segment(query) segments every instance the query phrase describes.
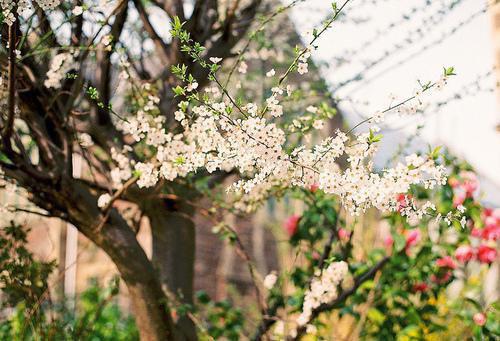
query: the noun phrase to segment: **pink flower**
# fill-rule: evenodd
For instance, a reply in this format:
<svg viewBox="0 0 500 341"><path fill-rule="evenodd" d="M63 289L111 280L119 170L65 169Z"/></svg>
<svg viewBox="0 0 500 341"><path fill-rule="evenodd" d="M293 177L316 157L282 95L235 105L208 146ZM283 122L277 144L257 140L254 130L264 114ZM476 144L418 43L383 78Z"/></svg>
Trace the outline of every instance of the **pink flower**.
<svg viewBox="0 0 500 341"><path fill-rule="evenodd" d="M407 249L415 245L420 241L421 235L420 230L418 229L413 229L409 231L406 238L406 244L405 248Z"/></svg>
<svg viewBox="0 0 500 341"><path fill-rule="evenodd" d="M437 259L436 261L436 265L439 267L446 268L454 269L457 267L453 259L449 256L445 256L445 257Z"/></svg>
<svg viewBox="0 0 500 341"><path fill-rule="evenodd" d="M488 227L496 226L498 222L497 221L496 217L494 217L490 215L485 217L484 222L485 226Z"/></svg>
<svg viewBox="0 0 500 341"><path fill-rule="evenodd" d="M500 222L500 208L495 208L497 209L493 209L491 215L494 217Z"/></svg>
<svg viewBox="0 0 500 341"><path fill-rule="evenodd" d="M293 236L296 232L298 227L298 223L301 217L297 215L294 214L286 219L284 226L285 229L289 236L289 237Z"/></svg>
<svg viewBox="0 0 500 341"><path fill-rule="evenodd" d="M410 203L411 196L409 195L403 194L399 194L396 199L397 203L397 211L399 212L408 206Z"/></svg>
<svg viewBox="0 0 500 341"><path fill-rule="evenodd" d="M390 235L389 235L385 238L384 243L385 247L388 248L392 248L394 241L393 237Z"/></svg>
<svg viewBox="0 0 500 341"><path fill-rule="evenodd" d="M477 253L477 257L480 262L489 264L495 261L497 254L497 250L494 248L484 244L478 247Z"/></svg>
<svg viewBox="0 0 500 341"><path fill-rule="evenodd" d="M461 186L465 191L468 197L472 197L474 192L479 188L479 182L475 173L468 171L463 171L459 174L463 181L463 182Z"/></svg>
<svg viewBox="0 0 500 341"><path fill-rule="evenodd" d="M462 205L466 198L466 193L462 191L458 191L460 192L454 193L453 200L453 206L456 207L460 205Z"/></svg>
<svg viewBox="0 0 500 341"><path fill-rule="evenodd" d="M480 312L475 314L474 313L473 319L474 323L479 326L484 326L487 320L487 317L485 313Z"/></svg>
<svg viewBox="0 0 500 341"><path fill-rule="evenodd" d="M482 229L481 229L474 227L471 232L471 236L473 237L480 238L482 235Z"/></svg>
<svg viewBox="0 0 500 341"><path fill-rule="evenodd" d="M465 263L469 261L474 257L474 253L472 247L468 245L463 245L458 247L455 251L455 258L460 262Z"/></svg>
<svg viewBox="0 0 500 341"><path fill-rule="evenodd" d="M340 240L344 241L348 241L350 237L351 233L351 232L343 228L340 228L338 231L338 236Z"/></svg>
<svg viewBox="0 0 500 341"><path fill-rule="evenodd" d="M313 194L314 193L319 189L319 185L315 183L314 183L310 186L310 190Z"/></svg>

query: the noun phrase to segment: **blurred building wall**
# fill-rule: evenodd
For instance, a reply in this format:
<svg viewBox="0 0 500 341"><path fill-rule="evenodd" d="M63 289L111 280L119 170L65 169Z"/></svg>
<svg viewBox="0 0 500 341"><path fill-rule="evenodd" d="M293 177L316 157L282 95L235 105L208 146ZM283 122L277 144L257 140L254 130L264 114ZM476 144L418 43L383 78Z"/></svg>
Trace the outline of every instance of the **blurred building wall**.
<svg viewBox="0 0 500 341"><path fill-rule="evenodd" d="M498 2L490 8L490 13L492 20L493 39L495 67L497 83L496 85L497 95L497 100L499 107L499 113L498 117L499 121L499 129L500 127L500 85L499 87L500 81L500 2Z"/></svg>

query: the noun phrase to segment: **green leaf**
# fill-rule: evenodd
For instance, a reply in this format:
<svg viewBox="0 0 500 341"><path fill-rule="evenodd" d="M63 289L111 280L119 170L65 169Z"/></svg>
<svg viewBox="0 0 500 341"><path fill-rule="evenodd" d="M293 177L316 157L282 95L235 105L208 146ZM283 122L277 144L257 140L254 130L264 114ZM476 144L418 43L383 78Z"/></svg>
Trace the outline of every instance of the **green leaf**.
<svg viewBox="0 0 500 341"><path fill-rule="evenodd" d="M375 308L370 308L367 313L367 315L368 319L377 325L380 325L385 321L386 317L386 316L377 309Z"/></svg>
<svg viewBox="0 0 500 341"><path fill-rule="evenodd" d="M406 238L403 236L398 234L394 236L394 245L397 252L398 252L404 249L406 245Z"/></svg>
<svg viewBox="0 0 500 341"><path fill-rule="evenodd" d="M457 75L454 72L454 67L447 67L449 68L444 67L443 70L444 68L444 75L446 76L450 76Z"/></svg>

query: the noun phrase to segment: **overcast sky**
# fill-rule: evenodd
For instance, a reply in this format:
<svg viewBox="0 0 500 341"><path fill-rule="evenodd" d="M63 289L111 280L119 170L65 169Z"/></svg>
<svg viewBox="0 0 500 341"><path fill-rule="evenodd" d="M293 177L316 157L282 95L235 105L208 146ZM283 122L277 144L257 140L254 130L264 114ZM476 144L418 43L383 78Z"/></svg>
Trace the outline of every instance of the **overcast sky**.
<svg viewBox="0 0 500 341"><path fill-rule="evenodd" d="M500 205L500 133L494 129L500 122L500 109L493 90L495 83L493 70L494 61L491 18L486 10L488 2L481 0L351 0L345 9L346 16L320 39L319 48L313 55L328 83L338 97L351 99L341 105L349 122L356 123L362 118L388 106L391 92L403 99L412 95L418 85L417 80L428 81L438 78L443 66L454 66L457 74L441 92L435 94L429 99L430 107L425 110L425 120L422 115L406 120L396 115L390 122L390 128L384 131L385 140L379 159L379 165L385 164L387 157L392 155L400 142L404 142L408 134L412 134L418 124L426 122L418 147L425 148L427 143L444 145L451 149L455 155L463 157L472 164L481 175L486 200ZM306 32L317 26L331 11L331 2L324 0L307 0L292 10L291 16L299 32ZM434 104L461 93L463 99L455 99L437 111ZM364 79L338 87L342 83L361 73ZM397 29L390 29L390 24L396 24Z"/></svg>

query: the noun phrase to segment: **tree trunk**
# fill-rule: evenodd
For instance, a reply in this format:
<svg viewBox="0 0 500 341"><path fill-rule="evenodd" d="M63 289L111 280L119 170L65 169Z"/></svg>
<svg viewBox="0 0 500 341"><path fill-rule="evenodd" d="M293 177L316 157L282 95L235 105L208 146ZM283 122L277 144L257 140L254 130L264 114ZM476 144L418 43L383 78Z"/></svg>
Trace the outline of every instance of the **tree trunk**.
<svg viewBox="0 0 500 341"><path fill-rule="evenodd" d="M98 244L111 258L117 267L129 290L136 322L140 333L141 340L180 340L185 339L175 332L175 327L170 315L167 303L167 299L162 291L160 282L151 263L136 238L134 232L127 227L106 225Z"/></svg>
<svg viewBox="0 0 500 341"><path fill-rule="evenodd" d="M168 306L168 299L162 289L160 280L151 262L138 242L134 232L117 210L111 209L107 222L99 231L96 227L103 217L96 204L96 199L84 186L74 181L62 186L63 190L52 194L66 205L69 219L79 230L110 256L117 268L129 291L136 323L142 340L150 341L171 340L184 340L173 323Z"/></svg>
<svg viewBox="0 0 500 341"><path fill-rule="evenodd" d="M195 227L193 222L189 216L178 211L169 210L162 202L156 202L146 206L146 213L150 220L152 235L152 256L153 264L158 270L160 274L160 280L163 285L183 303L193 304L193 286L195 251ZM197 340L195 325L187 316L179 316L178 327L187 340Z"/></svg>

